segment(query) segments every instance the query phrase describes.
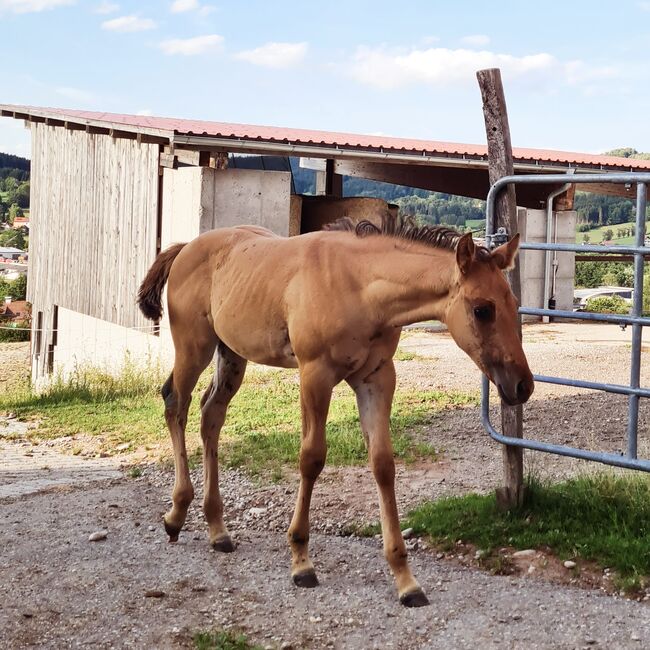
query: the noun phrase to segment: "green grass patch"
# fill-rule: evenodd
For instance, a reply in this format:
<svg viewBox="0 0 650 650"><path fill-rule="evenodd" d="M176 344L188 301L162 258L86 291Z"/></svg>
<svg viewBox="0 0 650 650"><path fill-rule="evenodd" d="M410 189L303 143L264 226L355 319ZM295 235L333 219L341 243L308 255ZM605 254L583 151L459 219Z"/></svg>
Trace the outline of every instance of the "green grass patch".
<svg viewBox="0 0 650 650"><path fill-rule="evenodd" d="M595 228L585 232L576 231L576 243L582 244L584 240L584 235L589 234L589 244L600 244L603 240L604 235L607 230L613 230L613 237L612 241L617 245L634 245L634 236L628 236L618 237L618 229L626 230L635 226L635 221L625 223L613 225L606 225Z"/></svg>
<svg viewBox="0 0 650 650"><path fill-rule="evenodd" d="M609 567L617 571L622 581L638 585L650 576L650 479L646 476L620 477L605 473L581 477L560 483L546 486L530 479L524 506L508 513L497 508L495 496L473 494L426 503L410 513L406 522L419 534L428 534L436 545L449 548L459 540L474 544L488 553L499 547L510 546L520 549L548 547L561 559L580 558L596 562L601 567Z"/></svg>
<svg viewBox="0 0 650 650"><path fill-rule="evenodd" d="M398 348L394 356L394 359L400 361L410 361L415 360L420 358L416 353L402 349L403 348L399 347Z"/></svg>
<svg viewBox="0 0 650 650"><path fill-rule="evenodd" d="M109 452L119 444L129 442L133 446L155 444L169 440L159 390L164 374L158 370L144 370L127 363L117 378L96 370L79 371L70 381L56 383L44 393L36 394L24 385L0 397L0 412L11 412L21 419L39 420L39 425L31 435L39 438L51 438L86 433L97 436L103 450ZM221 463L230 467L246 467L252 474L268 470L278 481L283 467L296 465L300 443L299 383L296 371L257 371L250 369L242 387L232 402L221 435ZM456 391L400 390L395 395L391 425L396 458L406 462L436 457L435 448L419 440L415 430L445 409L477 403L478 395ZM335 389L328 420L328 463L332 465L353 465L366 463L367 454L360 430L354 394L346 384ZM191 464L199 465L201 461L199 429L199 397L209 381L207 372L199 382L189 414L187 441Z"/></svg>
<svg viewBox="0 0 650 650"><path fill-rule="evenodd" d="M194 647L198 650L262 650L262 646L251 644L244 634L227 631L212 631L208 632L197 632L193 637Z"/></svg>

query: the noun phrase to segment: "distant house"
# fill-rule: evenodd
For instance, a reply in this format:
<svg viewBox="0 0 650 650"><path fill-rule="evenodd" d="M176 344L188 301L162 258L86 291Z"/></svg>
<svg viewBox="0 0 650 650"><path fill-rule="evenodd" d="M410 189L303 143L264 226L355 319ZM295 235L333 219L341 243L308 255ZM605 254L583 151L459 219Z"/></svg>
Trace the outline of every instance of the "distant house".
<svg viewBox="0 0 650 650"><path fill-rule="evenodd" d="M5 321L21 321L25 320L29 317L30 313L29 303L26 301L14 301L10 299L4 299L0 307L0 320Z"/></svg>
<svg viewBox="0 0 650 650"><path fill-rule="evenodd" d="M0 247L0 260L11 261L17 262L21 258L26 258L27 252L17 248L11 247Z"/></svg>
<svg viewBox="0 0 650 650"><path fill-rule="evenodd" d="M29 231L30 223L30 218L23 216L18 216L14 218L13 227L14 229L19 230Z"/></svg>

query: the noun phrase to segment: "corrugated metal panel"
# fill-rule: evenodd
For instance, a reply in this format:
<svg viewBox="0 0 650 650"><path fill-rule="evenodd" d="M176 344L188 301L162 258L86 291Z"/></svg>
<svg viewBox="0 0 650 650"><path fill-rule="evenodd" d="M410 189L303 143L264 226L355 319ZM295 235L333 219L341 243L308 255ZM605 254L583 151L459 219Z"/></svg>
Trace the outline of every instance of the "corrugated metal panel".
<svg viewBox="0 0 650 650"><path fill-rule="evenodd" d="M285 144L323 146L345 149L414 153L454 158L487 158L487 149L486 145L478 145L356 134L276 127L121 114L9 105L0 105L0 110L82 124L103 124L108 128L122 128L130 131L161 135L170 139L177 135L244 140L252 142L267 142ZM552 163L569 166L586 166L637 171L650 169L650 160L642 160L581 153L529 148L513 148L513 156L517 162Z"/></svg>

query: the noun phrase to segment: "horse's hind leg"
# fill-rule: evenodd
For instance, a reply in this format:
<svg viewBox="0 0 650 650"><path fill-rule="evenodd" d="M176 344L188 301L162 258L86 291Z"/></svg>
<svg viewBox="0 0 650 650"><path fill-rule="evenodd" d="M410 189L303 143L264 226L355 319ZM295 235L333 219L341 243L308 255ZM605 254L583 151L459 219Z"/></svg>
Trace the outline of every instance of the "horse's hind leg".
<svg viewBox="0 0 650 650"><path fill-rule="evenodd" d="M215 363L215 373L208 388L201 399L201 431L204 453L204 512L208 525L210 542L215 550L229 553L235 549L223 520L223 505L219 489L218 460L218 447L220 431L224 423L229 403L240 387L243 379L247 361L236 354L223 343L219 341Z"/></svg>
<svg viewBox="0 0 650 650"><path fill-rule="evenodd" d="M175 466L175 481L172 496L172 508L164 516L165 529L171 542L177 541L179 533L184 524L189 506L194 496L194 491L190 479L185 440L185 430L192 391L200 375L210 362L216 345L216 335L207 333L204 339L197 335L190 344L184 345L175 338L175 346L176 350L174 368L170 376L163 386L161 391L165 404L165 417L172 441Z"/></svg>

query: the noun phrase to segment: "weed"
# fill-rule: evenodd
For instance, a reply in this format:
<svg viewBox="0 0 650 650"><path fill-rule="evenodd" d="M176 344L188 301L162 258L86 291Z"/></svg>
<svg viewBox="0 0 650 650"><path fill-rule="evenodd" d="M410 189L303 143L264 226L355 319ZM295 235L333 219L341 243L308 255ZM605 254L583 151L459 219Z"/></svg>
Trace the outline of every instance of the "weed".
<svg viewBox="0 0 650 650"><path fill-rule="evenodd" d="M400 361L409 361L417 359L419 357L415 353L405 350L401 348L398 348L394 356L394 359Z"/></svg>
<svg viewBox="0 0 650 650"><path fill-rule="evenodd" d="M132 466L128 471L128 476L131 478L137 478L141 476L142 476L143 472L142 468L138 466Z"/></svg>
<svg viewBox="0 0 650 650"><path fill-rule="evenodd" d="M193 637L194 647L198 650L262 650L262 646L250 644L245 635L243 634L230 631L211 631L209 632L198 632Z"/></svg>

